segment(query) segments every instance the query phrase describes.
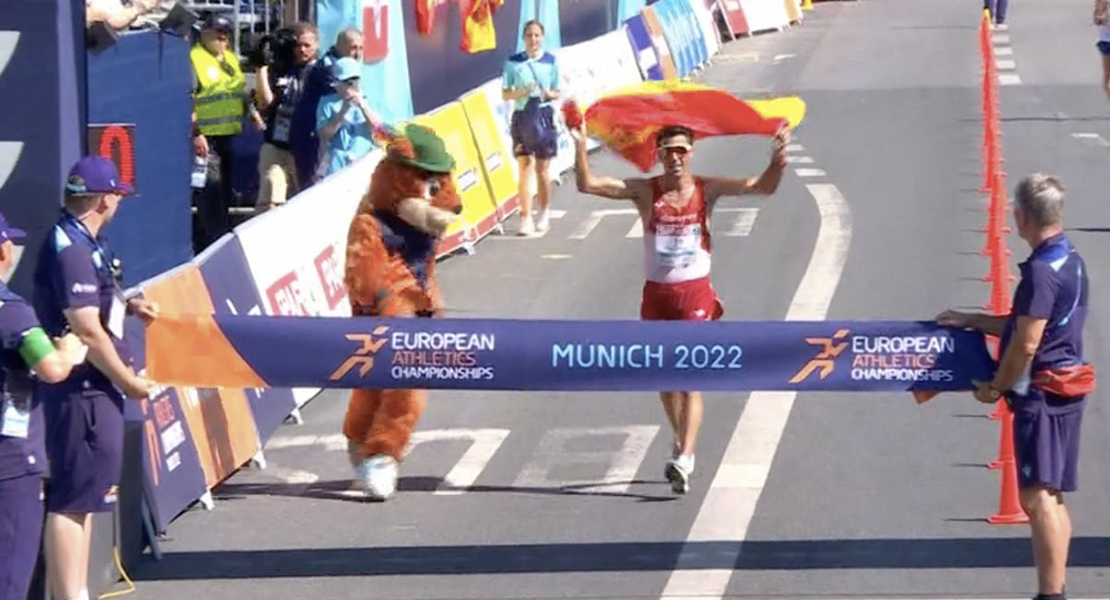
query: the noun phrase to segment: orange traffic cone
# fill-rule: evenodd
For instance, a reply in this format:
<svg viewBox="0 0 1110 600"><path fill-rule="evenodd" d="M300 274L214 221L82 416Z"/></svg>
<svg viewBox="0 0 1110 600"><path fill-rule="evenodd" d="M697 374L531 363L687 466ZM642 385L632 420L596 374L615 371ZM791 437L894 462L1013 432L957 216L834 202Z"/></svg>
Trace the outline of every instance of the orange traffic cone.
<svg viewBox="0 0 1110 600"><path fill-rule="evenodd" d="M1011 457L1005 461L1002 467L1002 478L998 512L987 519L990 524L1017 524L1028 523L1028 517L1020 506L1017 478L1016 462L1012 456L1012 443L1011 445ZM1012 441L1012 426L1013 414L1009 410L1002 420L1003 422L1004 436L1006 429L1010 430L1010 437Z"/></svg>

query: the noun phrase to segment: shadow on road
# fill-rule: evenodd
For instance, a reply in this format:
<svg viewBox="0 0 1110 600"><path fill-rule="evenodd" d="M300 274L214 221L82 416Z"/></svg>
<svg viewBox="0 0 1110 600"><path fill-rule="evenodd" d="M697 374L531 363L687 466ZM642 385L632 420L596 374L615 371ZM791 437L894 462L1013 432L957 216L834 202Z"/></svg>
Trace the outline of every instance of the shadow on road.
<svg viewBox="0 0 1110 600"><path fill-rule="evenodd" d="M615 542L465 546L432 546L177 552L166 554L161 562L146 561L133 575L136 581L210 579L369 576L651 571L673 571L683 542ZM688 569L785 570L832 569L938 569L1029 568L1033 566L1029 537L997 538L804 540L788 541L744 541L737 561L734 542L691 542ZM1110 537L1077 537L1073 541L1068 565L1073 568L1110 566Z"/></svg>

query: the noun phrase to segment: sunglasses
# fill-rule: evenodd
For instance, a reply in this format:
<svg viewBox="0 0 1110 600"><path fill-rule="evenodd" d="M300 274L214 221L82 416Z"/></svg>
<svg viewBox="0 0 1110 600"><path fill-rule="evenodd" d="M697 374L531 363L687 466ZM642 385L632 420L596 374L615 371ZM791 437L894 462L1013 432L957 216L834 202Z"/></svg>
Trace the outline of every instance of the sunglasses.
<svg viewBox="0 0 1110 600"><path fill-rule="evenodd" d="M676 154L682 156L687 155L692 149L687 146L668 146L666 147L662 147L658 149L659 154L664 155L672 154Z"/></svg>

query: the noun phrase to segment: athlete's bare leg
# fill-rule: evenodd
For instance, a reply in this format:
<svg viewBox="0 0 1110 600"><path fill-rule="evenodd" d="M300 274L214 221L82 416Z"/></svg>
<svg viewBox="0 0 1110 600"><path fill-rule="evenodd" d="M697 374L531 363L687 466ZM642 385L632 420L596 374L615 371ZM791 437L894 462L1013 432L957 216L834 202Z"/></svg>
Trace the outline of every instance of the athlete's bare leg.
<svg viewBox="0 0 1110 600"><path fill-rule="evenodd" d="M703 414L703 400L700 392L682 392L679 397L680 411L678 421L678 434L681 454L695 455L695 448Z"/></svg>

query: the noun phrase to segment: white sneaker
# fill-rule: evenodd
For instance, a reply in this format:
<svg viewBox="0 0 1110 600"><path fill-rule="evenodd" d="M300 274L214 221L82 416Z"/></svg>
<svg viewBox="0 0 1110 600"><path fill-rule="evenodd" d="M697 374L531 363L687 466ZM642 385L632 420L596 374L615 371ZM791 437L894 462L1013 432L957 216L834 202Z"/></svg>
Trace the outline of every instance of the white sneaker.
<svg viewBox="0 0 1110 600"><path fill-rule="evenodd" d="M694 455L690 454L683 454L672 460L667 463L667 479L671 482L672 489L675 493L684 494L689 491L689 481L694 471L695 463Z"/></svg>
<svg viewBox="0 0 1110 600"><path fill-rule="evenodd" d="M526 218L522 218L518 232L518 236L531 236L536 234L536 228L533 220L530 216Z"/></svg>
<svg viewBox="0 0 1110 600"><path fill-rule="evenodd" d="M364 493L372 499L382 501L388 499L395 493L398 474L397 464L393 457L386 455L376 455L363 461L359 468L359 475Z"/></svg>
<svg viewBox="0 0 1110 600"><path fill-rule="evenodd" d="M550 224L550 210L546 209L541 212L538 220L536 226L537 230L542 233L548 231Z"/></svg>

